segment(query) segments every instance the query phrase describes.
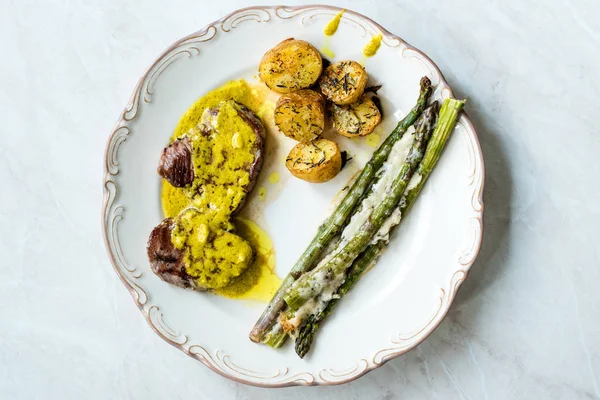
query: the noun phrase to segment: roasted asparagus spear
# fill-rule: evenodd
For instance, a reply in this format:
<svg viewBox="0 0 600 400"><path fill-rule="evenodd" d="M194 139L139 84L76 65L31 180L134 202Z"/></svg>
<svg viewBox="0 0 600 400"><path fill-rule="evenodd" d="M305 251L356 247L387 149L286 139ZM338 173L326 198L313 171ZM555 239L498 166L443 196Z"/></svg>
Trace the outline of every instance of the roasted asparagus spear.
<svg viewBox="0 0 600 400"><path fill-rule="evenodd" d="M413 204L437 162L444 147L453 129L465 102L453 99L446 99L443 104L440 111L438 122L427 147L426 153L402 198L399 209L402 219ZM374 263L381 252L387 245L387 240L380 240L368 246L366 250L356 259L348 271L347 276L343 284L338 290L336 298L332 299L323 310L310 315L305 323L299 328L295 343L295 351L302 359L309 350L315 334L320 324L333 310L341 297L345 295L353 288L367 268ZM390 230L396 229L397 225L393 225Z"/></svg>
<svg viewBox="0 0 600 400"><path fill-rule="evenodd" d="M252 341L258 342L263 341L266 332L274 325L279 314L285 307L283 296L295 281L304 273L314 267L316 263L329 243L342 229L358 203L368 189L375 178L377 172L386 160L395 143L401 138L406 131L417 119L425 108L432 90L429 78L423 77L420 82L420 93L416 105L396 127L393 131L373 154L372 158L366 165L340 204L331 215L319 228L316 235L288 275L251 331L249 336Z"/></svg>

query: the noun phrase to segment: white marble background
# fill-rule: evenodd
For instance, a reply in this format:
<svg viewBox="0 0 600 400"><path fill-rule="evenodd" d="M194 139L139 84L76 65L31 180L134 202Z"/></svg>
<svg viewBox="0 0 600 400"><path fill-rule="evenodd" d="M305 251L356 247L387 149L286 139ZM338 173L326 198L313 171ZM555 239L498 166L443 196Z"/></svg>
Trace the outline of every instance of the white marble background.
<svg viewBox="0 0 600 400"><path fill-rule="evenodd" d="M600 107L600 4L599 0L389 1L340 1L336 4L364 13L428 53L440 67L459 96L469 98L468 111L479 132L486 161L485 236L482 251L445 322L415 350L352 383L336 387L266 390L230 382L165 344L147 326L108 262L100 232L102 160L106 137L143 69L170 43L237 8L254 4L245 0L194 1L190 0L71 0L55 1L0 0L0 377L0 398L7 399L305 399L317 397L336 399L600 399L600 272L599 245L600 145L598 124Z"/></svg>

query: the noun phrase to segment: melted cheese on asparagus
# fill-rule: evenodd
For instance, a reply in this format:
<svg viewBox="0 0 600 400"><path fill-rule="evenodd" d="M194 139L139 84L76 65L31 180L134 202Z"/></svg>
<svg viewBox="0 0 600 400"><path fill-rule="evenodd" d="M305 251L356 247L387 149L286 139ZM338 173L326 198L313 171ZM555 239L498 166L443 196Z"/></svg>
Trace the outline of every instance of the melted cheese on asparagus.
<svg viewBox="0 0 600 400"><path fill-rule="evenodd" d="M389 193L395 180L403 165L414 141L414 129L412 126L393 147L386 161L378 172L378 178L369 194L362 202L358 212L353 215L349 223L342 232L340 240L334 248L326 252L326 256L317 264L311 284L298 287L301 297L308 298L316 296L315 301L310 303L313 313L323 310L331 299L335 297L336 290L344 283L346 277L345 272L332 276L330 271L319 267L327 263L344 248L347 243L355 236L377 207ZM383 239L387 240L391 228L399 223L402 216L398 206L376 234L371 244ZM413 187L419 182L413 183L411 179Z"/></svg>
<svg viewBox="0 0 600 400"><path fill-rule="evenodd" d="M373 184L372 191L362 202L359 210L352 217L349 223L342 233L342 241L339 247L343 247L356 234L371 215L377 205L381 203L388 194L394 181L404 162L412 145L414 138L414 128L411 127L404 135L393 147L386 161L378 172L379 179Z"/></svg>

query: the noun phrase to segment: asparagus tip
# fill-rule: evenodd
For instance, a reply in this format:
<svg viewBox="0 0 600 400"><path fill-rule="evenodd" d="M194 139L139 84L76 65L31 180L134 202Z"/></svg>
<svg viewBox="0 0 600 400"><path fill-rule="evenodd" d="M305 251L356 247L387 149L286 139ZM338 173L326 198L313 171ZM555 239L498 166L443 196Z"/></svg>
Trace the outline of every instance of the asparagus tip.
<svg viewBox="0 0 600 400"><path fill-rule="evenodd" d="M427 76L423 76L420 81L420 85L421 89L424 89L431 86L431 82L429 78Z"/></svg>
<svg viewBox="0 0 600 400"><path fill-rule="evenodd" d="M437 114L439 110L439 102L436 100L434 100L429 106L428 108L434 113Z"/></svg>

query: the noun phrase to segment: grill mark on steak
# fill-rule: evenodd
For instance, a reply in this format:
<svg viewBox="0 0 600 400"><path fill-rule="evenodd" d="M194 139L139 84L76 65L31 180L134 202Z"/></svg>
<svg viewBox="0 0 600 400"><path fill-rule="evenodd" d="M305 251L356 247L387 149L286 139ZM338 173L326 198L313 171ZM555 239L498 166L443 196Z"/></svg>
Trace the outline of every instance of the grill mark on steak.
<svg viewBox="0 0 600 400"><path fill-rule="evenodd" d="M191 144L189 138L186 137L182 139L178 139L165 148L161 156L158 168L158 174L170 183L173 187L184 187L191 184L194 178L194 169L193 165Z"/></svg>
<svg viewBox="0 0 600 400"><path fill-rule="evenodd" d="M171 232L173 228L174 222L172 218L167 218L152 230L147 245L147 253L150 263L152 271L164 281L180 287L200 290L204 290L196 284L196 279L187 273L184 266L184 251L175 248L171 240Z"/></svg>

